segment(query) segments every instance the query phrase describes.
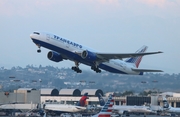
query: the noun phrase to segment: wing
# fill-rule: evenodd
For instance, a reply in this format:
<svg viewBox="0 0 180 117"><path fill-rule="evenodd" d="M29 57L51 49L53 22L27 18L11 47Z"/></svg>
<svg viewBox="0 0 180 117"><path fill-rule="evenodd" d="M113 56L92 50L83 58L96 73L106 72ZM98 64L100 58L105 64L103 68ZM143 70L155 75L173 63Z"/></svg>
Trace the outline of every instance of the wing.
<svg viewBox="0 0 180 117"><path fill-rule="evenodd" d="M133 71L140 72L164 72L162 70L158 70L146 69L138 69L132 68Z"/></svg>
<svg viewBox="0 0 180 117"><path fill-rule="evenodd" d="M138 53L128 53L120 54L106 53L96 53L97 57L100 59L106 60L113 59L121 59L122 60L124 58L136 57L140 56L149 55L162 53L164 52L159 51L157 52L152 52Z"/></svg>

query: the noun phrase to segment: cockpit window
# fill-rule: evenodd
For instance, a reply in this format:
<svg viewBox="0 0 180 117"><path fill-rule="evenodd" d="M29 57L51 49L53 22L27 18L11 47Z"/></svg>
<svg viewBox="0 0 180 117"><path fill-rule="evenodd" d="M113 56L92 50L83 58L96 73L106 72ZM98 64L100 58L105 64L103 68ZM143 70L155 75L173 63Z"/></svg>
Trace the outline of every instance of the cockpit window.
<svg viewBox="0 0 180 117"><path fill-rule="evenodd" d="M37 32L36 32L33 33L39 35L41 34Z"/></svg>

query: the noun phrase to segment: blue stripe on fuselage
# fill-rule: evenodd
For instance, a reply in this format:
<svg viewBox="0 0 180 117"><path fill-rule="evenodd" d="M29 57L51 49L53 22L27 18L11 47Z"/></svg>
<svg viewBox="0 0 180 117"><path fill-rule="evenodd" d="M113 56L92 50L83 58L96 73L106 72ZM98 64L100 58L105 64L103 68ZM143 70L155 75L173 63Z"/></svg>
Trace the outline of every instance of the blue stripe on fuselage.
<svg viewBox="0 0 180 117"><path fill-rule="evenodd" d="M39 40L33 39L32 39L34 43L46 48L47 48L54 51L58 52L67 56L69 60L76 61L80 62L81 63L85 64L89 66L93 66L95 64L92 62L84 60L81 56L80 56L75 53L69 51L56 46L50 44ZM99 67L100 68L107 71L114 73L115 73L128 74L117 69L111 67L104 64L100 64Z"/></svg>

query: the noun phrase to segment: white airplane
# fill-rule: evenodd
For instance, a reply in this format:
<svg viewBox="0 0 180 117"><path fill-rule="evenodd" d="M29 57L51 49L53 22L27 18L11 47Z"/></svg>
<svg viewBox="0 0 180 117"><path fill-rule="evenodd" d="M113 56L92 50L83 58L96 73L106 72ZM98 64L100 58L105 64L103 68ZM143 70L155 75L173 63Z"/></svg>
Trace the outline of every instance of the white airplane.
<svg viewBox="0 0 180 117"><path fill-rule="evenodd" d="M58 104L45 104L44 107L45 111L51 114L52 115L60 115L62 113L71 113L80 112L86 110L85 103L86 103L86 99L88 99L88 93L85 93L81 98L77 104L78 105L72 105Z"/></svg>
<svg viewBox="0 0 180 117"><path fill-rule="evenodd" d="M143 106L128 106L120 105L122 106L116 105L114 105L113 108L113 110L118 111L118 114L122 115L131 113L135 113L138 114L143 113L144 115L144 116L149 113L156 113L149 108L151 107Z"/></svg>
<svg viewBox="0 0 180 117"><path fill-rule="evenodd" d="M113 105L113 110L114 112L119 114L122 115L129 115L129 113L138 113L136 114L144 113L144 115L145 117L147 113L157 113L149 108L151 107L143 106L135 106L121 105ZM103 97L99 94L98 96L101 108L104 104L104 101Z"/></svg>
<svg viewBox="0 0 180 117"><path fill-rule="evenodd" d="M112 107L114 103L114 101L111 94L110 93L109 98L108 100L102 108L100 112L97 114L90 117L111 117L112 111ZM46 117L46 111L44 115L43 117Z"/></svg>
<svg viewBox="0 0 180 117"><path fill-rule="evenodd" d="M180 108L177 108L171 107L167 101L167 100L164 96L163 99L163 111L170 113L176 113L180 114Z"/></svg>
<svg viewBox="0 0 180 117"><path fill-rule="evenodd" d="M161 51L155 52L144 52L147 50L147 46L144 46L134 53L117 53L119 54L113 53L100 53L86 47L82 45L69 40L63 38L53 34L41 32L34 32L29 36L38 47L39 48L36 52L41 52L41 51L40 47L44 47L51 50L47 55L48 59L53 61L55 62L59 62L65 60L70 60L75 62L75 66L72 67L72 70L77 71L75 72L80 73L83 71L79 69L79 64L81 63L90 66L92 70L94 70L97 74L101 72L100 68L101 69L114 73L127 74L139 75L143 75L143 72L162 72L162 70L142 69L138 69L138 67L140 63L143 56L146 55L157 54L162 53ZM121 59L125 59L123 58L129 58L124 61Z"/></svg>
<svg viewBox="0 0 180 117"><path fill-rule="evenodd" d="M111 117L112 111L112 106L114 105L114 101L112 96L110 93L108 100L102 108L100 112L97 114L91 117Z"/></svg>

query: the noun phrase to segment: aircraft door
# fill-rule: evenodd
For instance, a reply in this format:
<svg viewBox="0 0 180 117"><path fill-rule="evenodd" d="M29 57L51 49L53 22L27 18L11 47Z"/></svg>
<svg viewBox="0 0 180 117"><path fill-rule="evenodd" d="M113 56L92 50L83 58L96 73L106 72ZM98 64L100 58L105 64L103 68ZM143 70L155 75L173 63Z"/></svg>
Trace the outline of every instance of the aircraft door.
<svg viewBox="0 0 180 117"><path fill-rule="evenodd" d="M46 38L49 42L50 38L50 35L48 34L47 33Z"/></svg>

